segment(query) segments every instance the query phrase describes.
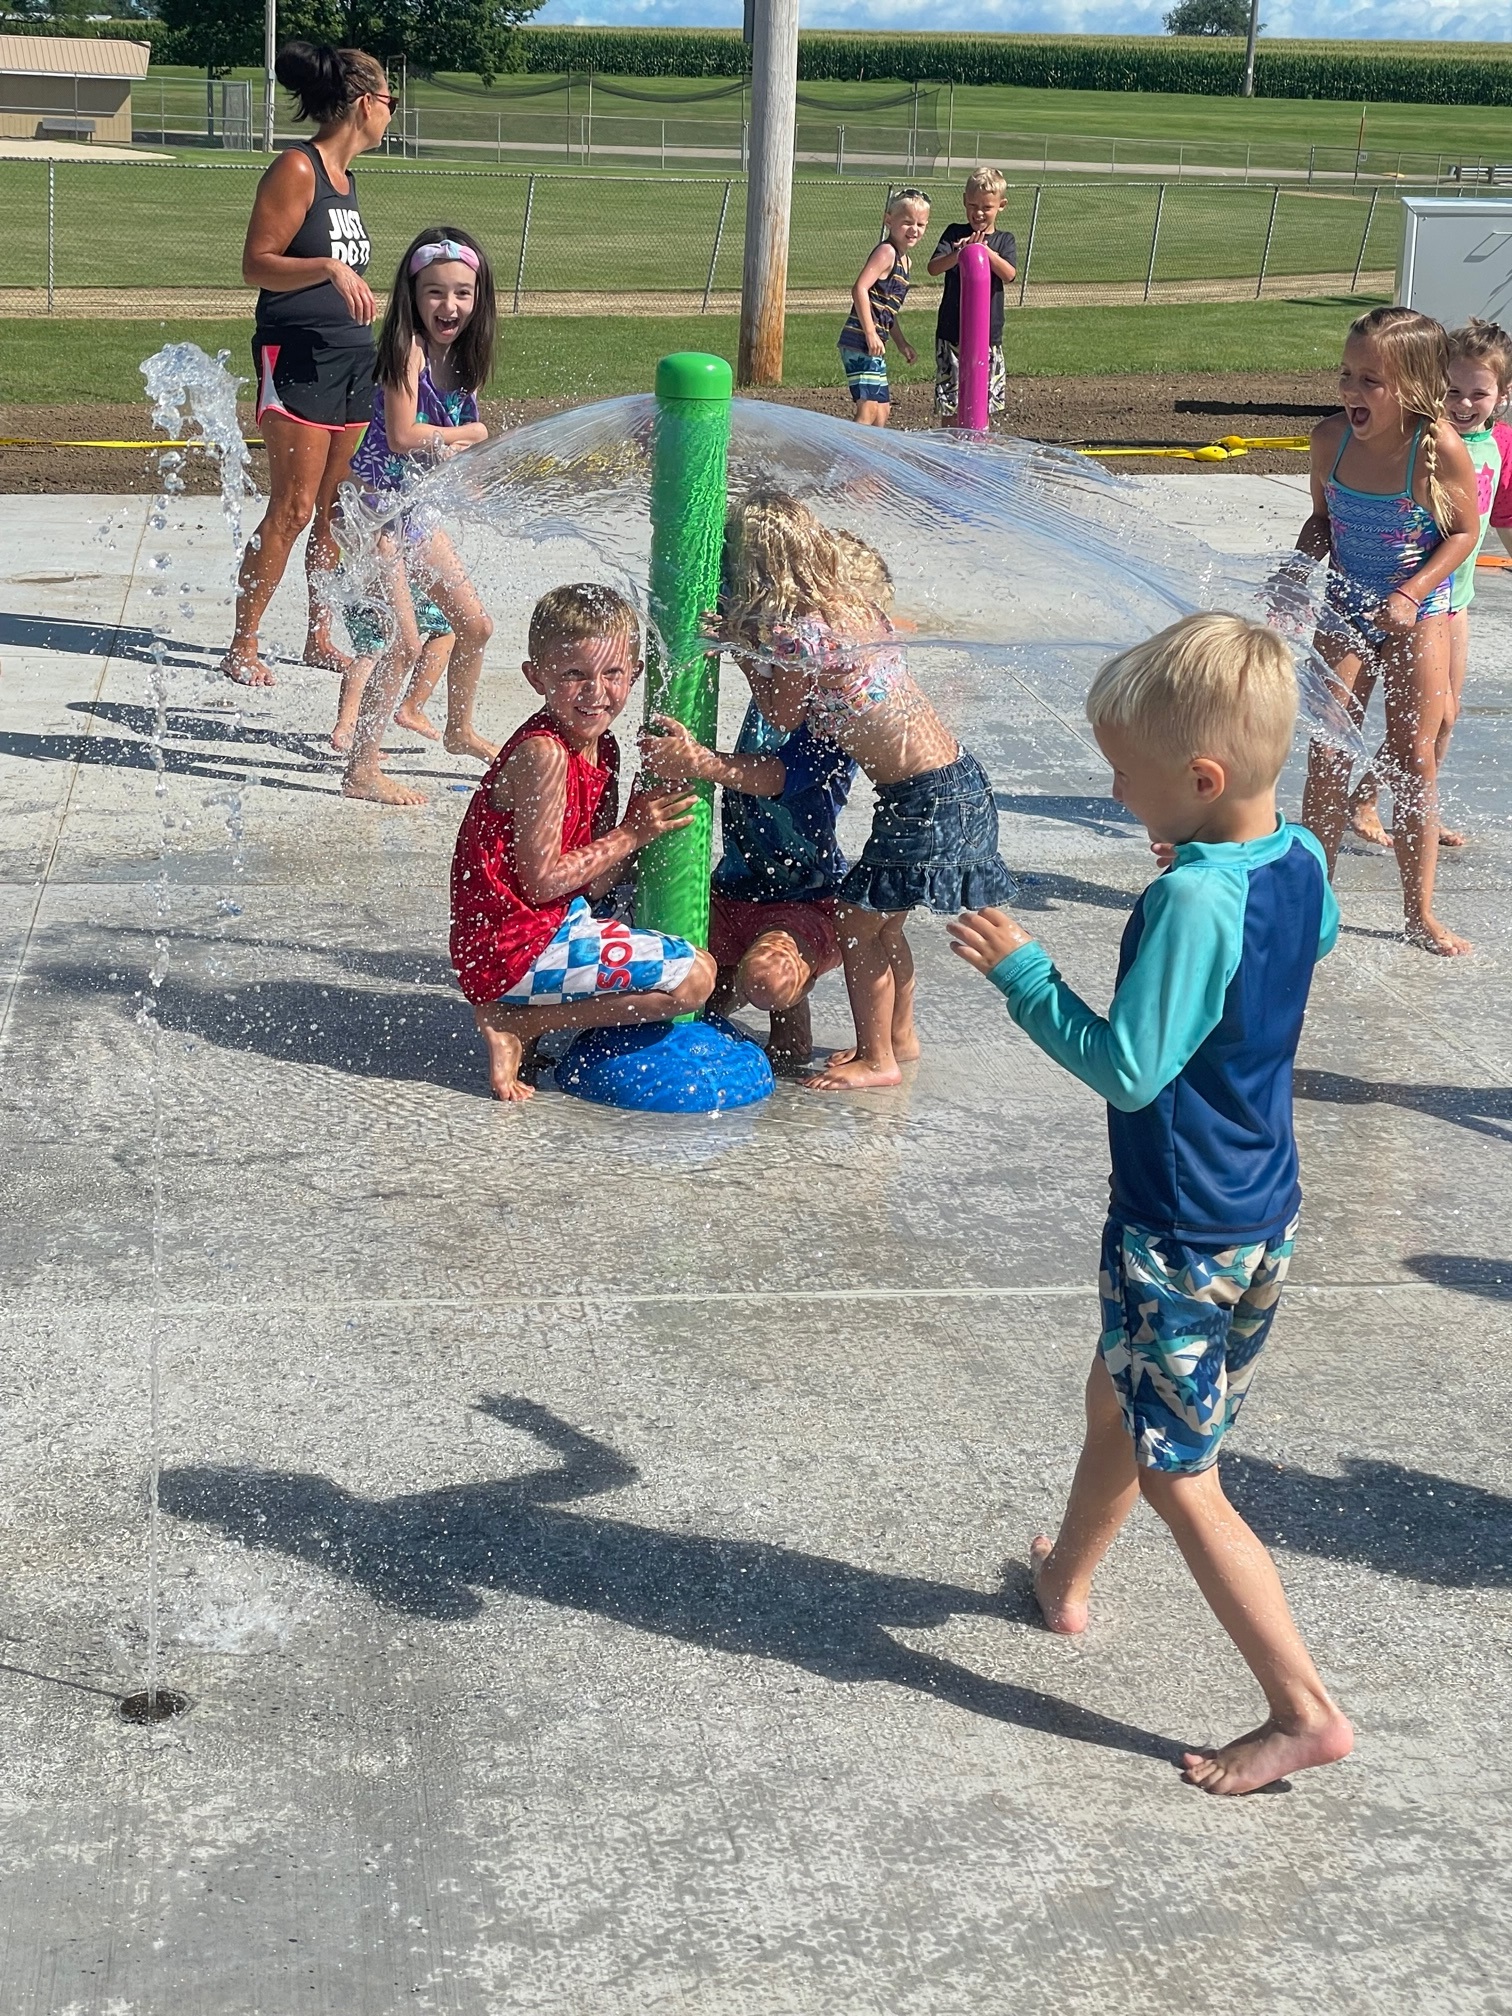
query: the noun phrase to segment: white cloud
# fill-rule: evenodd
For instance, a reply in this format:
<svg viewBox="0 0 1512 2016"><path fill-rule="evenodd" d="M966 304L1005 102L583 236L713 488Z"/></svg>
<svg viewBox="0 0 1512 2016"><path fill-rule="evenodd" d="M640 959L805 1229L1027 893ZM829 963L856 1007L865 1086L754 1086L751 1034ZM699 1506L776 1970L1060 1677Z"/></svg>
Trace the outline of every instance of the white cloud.
<svg viewBox="0 0 1512 2016"><path fill-rule="evenodd" d="M805 27L876 28L946 32L1157 33L1171 0L1143 6L1122 0L976 0L968 10L957 0L803 0L802 22ZM1268 0L1261 10L1270 35L1310 37L1321 31L1338 38L1482 40L1512 40L1512 21L1504 11L1459 0L1331 0L1323 22L1316 0ZM549 0L535 19L542 24L739 27L743 13L737 0L576 0Z"/></svg>

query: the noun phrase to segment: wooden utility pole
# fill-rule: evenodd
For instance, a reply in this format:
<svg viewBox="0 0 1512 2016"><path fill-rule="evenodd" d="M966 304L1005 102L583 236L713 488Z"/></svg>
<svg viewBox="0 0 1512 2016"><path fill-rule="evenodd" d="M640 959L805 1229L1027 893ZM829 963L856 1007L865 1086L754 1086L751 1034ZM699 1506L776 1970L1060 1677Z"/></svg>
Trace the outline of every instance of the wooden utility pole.
<svg viewBox="0 0 1512 2016"><path fill-rule="evenodd" d="M741 387L779 384L782 378L786 281L790 225L796 108L799 0L754 0L751 129L737 380Z"/></svg>
<svg viewBox="0 0 1512 2016"><path fill-rule="evenodd" d="M265 63L263 117L263 151L271 154L274 150L276 101L276 83L274 68L277 52L277 13L276 0L265 0L265 20L264 55Z"/></svg>
<svg viewBox="0 0 1512 2016"><path fill-rule="evenodd" d="M1254 77L1258 31L1259 26L1258 19L1260 0L1251 0L1248 27L1244 70L1240 94L1251 99L1254 94Z"/></svg>

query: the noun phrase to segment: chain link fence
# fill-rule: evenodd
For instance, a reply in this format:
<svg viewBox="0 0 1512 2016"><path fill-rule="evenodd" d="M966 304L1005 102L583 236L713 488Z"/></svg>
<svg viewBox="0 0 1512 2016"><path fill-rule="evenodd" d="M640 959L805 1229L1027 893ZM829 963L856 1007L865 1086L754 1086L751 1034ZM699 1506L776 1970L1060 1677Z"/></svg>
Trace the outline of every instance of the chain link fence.
<svg viewBox="0 0 1512 2016"><path fill-rule="evenodd" d="M1000 227L1017 233L1020 269L1009 300L1016 305L1082 305L1389 291L1403 228L1395 193L1178 182L1013 183ZM647 178L514 171L394 167L363 170L359 184L362 213L375 248L372 278L382 288L410 237L427 225L462 224L490 249L503 313L664 314L730 312L739 306L746 186L739 177ZM241 247L260 168L230 164L0 161L0 313L145 316L163 313L238 314L252 305L240 278ZM852 282L876 237L891 182L848 177L795 183L788 279L790 309L844 312ZM924 273L932 236L915 257L916 284L927 302L935 289ZM933 222L938 229L955 216L955 192L941 190Z"/></svg>

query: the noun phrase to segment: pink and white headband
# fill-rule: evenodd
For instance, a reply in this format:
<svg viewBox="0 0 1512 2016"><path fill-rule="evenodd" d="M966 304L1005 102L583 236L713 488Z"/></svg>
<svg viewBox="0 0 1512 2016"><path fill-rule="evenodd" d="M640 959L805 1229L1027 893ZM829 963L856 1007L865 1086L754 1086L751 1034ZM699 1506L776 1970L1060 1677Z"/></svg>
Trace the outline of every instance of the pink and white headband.
<svg viewBox="0 0 1512 2016"><path fill-rule="evenodd" d="M408 273L413 278L430 264L440 262L460 262L476 273L480 266L478 254L471 247L449 240L428 242L417 248L408 261Z"/></svg>

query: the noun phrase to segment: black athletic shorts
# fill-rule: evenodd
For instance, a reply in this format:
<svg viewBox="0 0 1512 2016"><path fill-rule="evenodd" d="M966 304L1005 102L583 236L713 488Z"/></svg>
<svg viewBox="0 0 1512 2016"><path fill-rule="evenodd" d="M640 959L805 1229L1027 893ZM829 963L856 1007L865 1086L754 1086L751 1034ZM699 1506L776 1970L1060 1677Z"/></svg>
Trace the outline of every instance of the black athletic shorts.
<svg viewBox="0 0 1512 2016"><path fill-rule="evenodd" d="M259 425L269 413L316 428L333 431L371 421L376 357L373 345L334 345L316 332L292 330L255 334L252 347L257 381L256 419Z"/></svg>

